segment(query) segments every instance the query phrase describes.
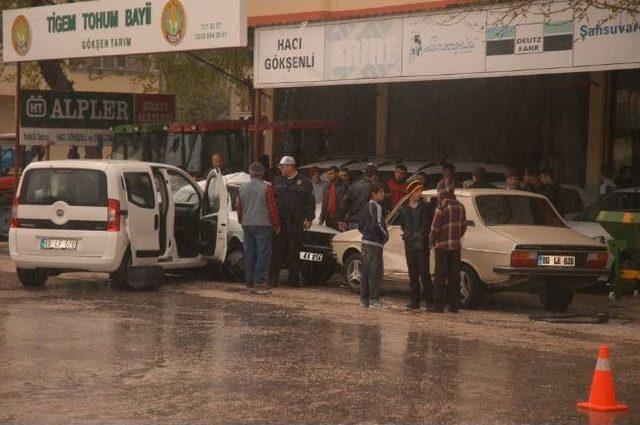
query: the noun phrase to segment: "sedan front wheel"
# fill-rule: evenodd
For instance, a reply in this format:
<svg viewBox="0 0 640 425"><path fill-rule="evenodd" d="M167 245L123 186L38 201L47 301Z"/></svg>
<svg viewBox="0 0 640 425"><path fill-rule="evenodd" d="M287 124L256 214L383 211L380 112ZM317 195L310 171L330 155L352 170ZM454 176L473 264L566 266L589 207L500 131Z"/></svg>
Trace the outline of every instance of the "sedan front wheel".
<svg viewBox="0 0 640 425"><path fill-rule="evenodd" d="M356 293L360 293L360 288L362 281L362 257L360 253L354 253L348 257L347 262L346 260L345 275L346 283L351 290Z"/></svg>

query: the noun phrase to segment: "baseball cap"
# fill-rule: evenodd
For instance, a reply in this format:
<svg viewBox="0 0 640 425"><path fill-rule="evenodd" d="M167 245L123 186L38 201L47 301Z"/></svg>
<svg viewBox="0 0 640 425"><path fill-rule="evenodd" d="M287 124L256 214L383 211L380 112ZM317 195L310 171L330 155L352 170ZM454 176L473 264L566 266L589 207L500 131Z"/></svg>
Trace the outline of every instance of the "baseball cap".
<svg viewBox="0 0 640 425"><path fill-rule="evenodd" d="M296 165L296 162L294 158L290 156L283 156L279 163L279 166L288 165Z"/></svg>

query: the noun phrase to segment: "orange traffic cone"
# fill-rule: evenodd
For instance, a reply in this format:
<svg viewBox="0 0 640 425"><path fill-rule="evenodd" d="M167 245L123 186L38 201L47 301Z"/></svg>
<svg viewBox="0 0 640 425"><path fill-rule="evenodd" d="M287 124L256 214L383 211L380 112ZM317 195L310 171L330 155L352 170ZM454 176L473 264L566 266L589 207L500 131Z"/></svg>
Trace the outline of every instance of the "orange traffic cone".
<svg viewBox="0 0 640 425"><path fill-rule="evenodd" d="M616 398L613 377L610 365L610 348L606 345L600 346L598 358L594 374L588 402L577 403L578 407L592 410L603 411L614 411L627 410L629 406L618 403Z"/></svg>

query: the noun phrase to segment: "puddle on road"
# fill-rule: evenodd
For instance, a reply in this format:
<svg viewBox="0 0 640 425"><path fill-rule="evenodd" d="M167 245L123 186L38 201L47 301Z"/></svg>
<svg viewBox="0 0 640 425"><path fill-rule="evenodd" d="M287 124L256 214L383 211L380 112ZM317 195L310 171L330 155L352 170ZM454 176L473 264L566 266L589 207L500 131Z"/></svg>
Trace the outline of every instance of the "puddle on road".
<svg viewBox="0 0 640 425"><path fill-rule="evenodd" d="M305 317L290 309L264 304L210 299L170 292L142 293L112 291L100 283L55 282L46 290L13 299L2 293L0 335L1 421L66 422L130 420L183 422L336 423L370 422L385 423L492 424L548 423L569 424L628 424L640 422L638 401L629 399L640 392L636 374L619 381L619 395L633 407L627 415L590 417L573 406L587 395L595 359L538 352L438 336L410 327L399 329L371 324L347 324Z"/></svg>

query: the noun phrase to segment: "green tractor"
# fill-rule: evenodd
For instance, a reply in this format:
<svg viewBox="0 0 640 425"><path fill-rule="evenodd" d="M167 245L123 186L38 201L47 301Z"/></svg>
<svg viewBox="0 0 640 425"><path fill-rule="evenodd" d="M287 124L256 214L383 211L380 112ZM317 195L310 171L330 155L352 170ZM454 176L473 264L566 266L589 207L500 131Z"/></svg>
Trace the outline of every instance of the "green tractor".
<svg viewBox="0 0 640 425"><path fill-rule="evenodd" d="M614 258L614 268L613 279L610 283L612 290L611 296L619 299L623 293L633 291L636 297L640 288L640 211L601 211L596 219L600 224L614 239L608 241L609 249Z"/></svg>

